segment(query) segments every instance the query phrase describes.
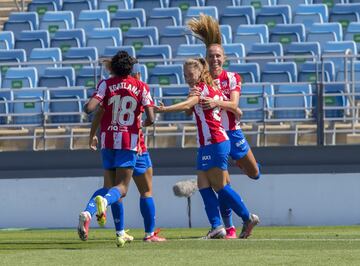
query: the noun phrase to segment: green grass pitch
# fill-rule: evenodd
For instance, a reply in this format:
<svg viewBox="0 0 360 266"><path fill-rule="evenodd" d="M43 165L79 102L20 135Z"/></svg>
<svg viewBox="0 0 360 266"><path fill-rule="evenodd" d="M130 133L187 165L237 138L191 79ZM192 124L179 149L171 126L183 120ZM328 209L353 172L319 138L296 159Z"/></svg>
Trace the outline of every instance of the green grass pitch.
<svg viewBox="0 0 360 266"><path fill-rule="evenodd" d="M160 234L169 240L165 243L142 243L143 230L131 230L130 232L137 239L123 248L117 248L114 239L114 231L110 229L95 229L90 231L89 241L84 242L80 241L75 230L0 230L0 265L121 265L262 265L360 265L360 226L351 226L347 227L257 227L250 239L244 240L205 240L199 239L206 233L206 229L163 229Z"/></svg>

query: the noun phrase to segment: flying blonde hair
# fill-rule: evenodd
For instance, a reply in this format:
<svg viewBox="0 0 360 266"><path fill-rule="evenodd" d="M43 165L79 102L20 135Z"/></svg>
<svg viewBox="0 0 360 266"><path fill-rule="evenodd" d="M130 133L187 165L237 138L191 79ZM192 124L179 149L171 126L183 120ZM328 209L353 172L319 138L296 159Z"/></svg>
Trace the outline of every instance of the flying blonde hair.
<svg viewBox="0 0 360 266"><path fill-rule="evenodd" d="M195 59L187 59L184 63L184 68L187 67L194 67L198 69L201 73L200 77L197 83L203 82L204 83L209 86L216 88L216 87L209 71L209 67L205 59L201 58L197 58Z"/></svg>
<svg viewBox="0 0 360 266"><path fill-rule="evenodd" d="M222 44L221 32L220 29L219 24L216 20L209 16L201 13L199 17L200 18L192 18L187 24L190 30L193 32L194 36L198 38L205 44L206 48L209 48L211 45L216 44L221 46Z"/></svg>

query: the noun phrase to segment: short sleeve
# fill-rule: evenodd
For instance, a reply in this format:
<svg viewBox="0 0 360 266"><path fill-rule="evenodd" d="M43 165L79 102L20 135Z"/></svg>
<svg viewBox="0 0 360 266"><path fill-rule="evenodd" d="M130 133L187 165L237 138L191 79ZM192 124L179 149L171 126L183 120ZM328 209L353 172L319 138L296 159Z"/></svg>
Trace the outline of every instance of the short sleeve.
<svg viewBox="0 0 360 266"><path fill-rule="evenodd" d="M147 84L144 84L143 88L142 97L142 105L145 106L154 106L154 102L151 96L150 91L150 90Z"/></svg>
<svg viewBox="0 0 360 266"><path fill-rule="evenodd" d="M97 88L93 95L93 97L99 100L100 102L103 101L103 100L105 96L107 85L106 87L106 82L105 80L101 80L98 84Z"/></svg>
<svg viewBox="0 0 360 266"><path fill-rule="evenodd" d="M228 72L229 82L229 84L230 92L235 91L241 92L241 78L239 74L231 72Z"/></svg>

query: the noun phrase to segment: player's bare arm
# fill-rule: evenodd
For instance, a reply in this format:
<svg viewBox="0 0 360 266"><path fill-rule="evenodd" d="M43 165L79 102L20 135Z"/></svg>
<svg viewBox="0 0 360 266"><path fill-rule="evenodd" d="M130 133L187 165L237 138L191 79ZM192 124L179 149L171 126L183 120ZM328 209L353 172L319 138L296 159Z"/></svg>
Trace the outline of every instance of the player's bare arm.
<svg viewBox="0 0 360 266"><path fill-rule="evenodd" d="M145 127L153 125L155 119L154 112L154 107L150 106L145 106L146 119L144 121L142 125L144 127Z"/></svg>
<svg viewBox="0 0 360 266"><path fill-rule="evenodd" d="M94 111L95 111L95 110L100 102L100 100L94 97L93 97L85 104L84 108L84 112L87 114L89 114Z"/></svg>
<svg viewBox="0 0 360 266"><path fill-rule="evenodd" d="M104 110L101 106L97 111L92 122L90 131L89 140L89 148L92 150L97 150L98 139L96 135L96 133L99 127L101 119L102 119L104 112Z"/></svg>
<svg viewBox="0 0 360 266"><path fill-rule="evenodd" d="M191 96L184 101L173 105L168 106L164 106L162 103L160 106L155 106L155 112L159 113L166 112L171 112L188 111L199 102L199 97L197 96Z"/></svg>
<svg viewBox="0 0 360 266"><path fill-rule="evenodd" d="M226 101L222 100L218 100L211 98L207 97L201 100L201 105L204 110L211 109L218 107L225 110L233 113L237 116L239 114L238 110L238 106L240 95L239 97L239 92L235 91L234 91L230 93L230 100Z"/></svg>

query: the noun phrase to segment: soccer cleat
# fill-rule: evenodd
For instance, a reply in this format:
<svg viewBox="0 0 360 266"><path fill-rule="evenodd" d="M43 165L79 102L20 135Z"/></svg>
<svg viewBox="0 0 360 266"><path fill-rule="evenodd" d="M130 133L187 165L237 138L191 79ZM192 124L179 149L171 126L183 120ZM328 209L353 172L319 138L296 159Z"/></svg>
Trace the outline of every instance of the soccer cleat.
<svg viewBox="0 0 360 266"><path fill-rule="evenodd" d="M99 195L95 197L95 200L97 208L97 213L96 215L99 226L105 226L106 222L106 211L107 205L104 198L101 196Z"/></svg>
<svg viewBox="0 0 360 266"><path fill-rule="evenodd" d="M160 231L160 229L156 229L158 230L155 230L154 234L150 236L146 237L143 238L144 242L162 242L166 241L166 238L165 238L158 236L158 235Z"/></svg>
<svg viewBox="0 0 360 266"><path fill-rule="evenodd" d="M260 221L258 216L254 214L252 214L251 213L250 218L248 221L244 222L242 230L239 236L240 239L244 239L248 238L251 234L253 229Z"/></svg>
<svg viewBox="0 0 360 266"><path fill-rule="evenodd" d="M124 235L120 235L116 234L116 245L119 247L124 247L125 243L129 243L133 241L134 239L134 237L126 233L129 231L125 231Z"/></svg>
<svg viewBox="0 0 360 266"><path fill-rule="evenodd" d="M233 239L237 238L236 231L236 229L233 225L232 227L226 228L226 237L224 238L229 239Z"/></svg>
<svg viewBox="0 0 360 266"><path fill-rule="evenodd" d="M222 239L226 237L226 231L222 225L219 226L215 228L212 228L203 239Z"/></svg>
<svg viewBox="0 0 360 266"><path fill-rule="evenodd" d="M87 212L81 212L79 216L79 220L78 229L77 227L79 237L82 241L86 241L88 238L89 227L91 219L91 218Z"/></svg>

